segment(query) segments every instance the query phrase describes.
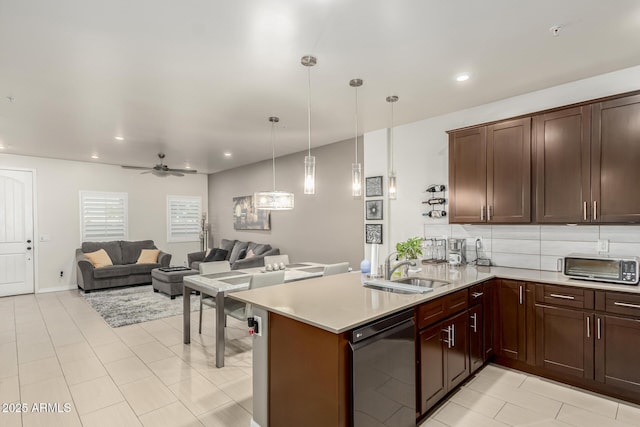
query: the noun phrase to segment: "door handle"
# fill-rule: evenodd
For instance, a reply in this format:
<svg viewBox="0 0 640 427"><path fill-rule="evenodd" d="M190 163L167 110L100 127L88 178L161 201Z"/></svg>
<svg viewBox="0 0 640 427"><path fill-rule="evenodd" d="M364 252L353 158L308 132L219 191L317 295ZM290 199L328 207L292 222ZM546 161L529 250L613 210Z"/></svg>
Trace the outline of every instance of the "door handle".
<svg viewBox="0 0 640 427"><path fill-rule="evenodd" d="M586 324L587 338L590 338L591 334L590 329L590 316L587 316L586 319Z"/></svg>
<svg viewBox="0 0 640 427"><path fill-rule="evenodd" d="M477 331L477 313L474 313L471 315L472 323L471 327L474 333L478 332Z"/></svg>
<svg viewBox="0 0 640 427"><path fill-rule="evenodd" d="M587 203L585 200L583 203L583 220L586 221L587 221Z"/></svg>
<svg viewBox="0 0 640 427"><path fill-rule="evenodd" d="M483 206L481 206L480 219L480 221L484 221L484 211L485 207Z"/></svg>
<svg viewBox="0 0 640 427"><path fill-rule="evenodd" d="M596 319L597 323L597 339L600 340L601 338L601 320L599 317Z"/></svg>
<svg viewBox="0 0 640 427"><path fill-rule="evenodd" d="M548 296L555 298L571 300L575 300L575 297L573 296L564 295L560 294L553 294L553 293Z"/></svg>
<svg viewBox="0 0 640 427"><path fill-rule="evenodd" d="M473 291L472 296L474 299L479 297L483 295L483 292L474 292Z"/></svg>
<svg viewBox="0 0 640 427"><path fill-rule="evenodd" d="M28 247L25 249L30 250L32 249L32 247Z"/></svg>
<svg viewBox="0 0 640 427"><path fill-rule="evenodd" d="M487 221L491 221L492 207L490 204L487 208Z"/></svg>
<svg viewBox="0 0 640 427"><path fill-rule="evenodd" d="M522 305L523 303L523 287L521 284L519 287L519 304Z"/></svg>
<svg viewBox="0 0 640 427"><path fill-rule="evenodd" d="M640 309L640 305L636 304L627 303L621 302L614 302L614 305L629 308Z"/></svg>
<svg viewBox="0 0 640 427"><path fill-rule="evenodd" d="M455 347L455 324L452 324L451 327L451 347Z"/></svg>
<svg viewBox="0 0 640 427"><path fill-rule="evenodd" d="M449 326L445 329L442 329L442 332L446 332L447 334L447 339L443 341L447 344L447 348L449 348L450 349L452 347L451 342L452 341L451 336L451 326Z"/></svg>
<svg viewBox="0 0 640 427"><path fill-rule="evenodd" d="M597 201L593 201L593 219L596 220L597 220Z"/></svg>
<svg viewBox="0 0 640 427"><path fill-rule="evenodd" d="M32 242L29 238L29 240L27 240L27 243L30 244Z"/></svg>

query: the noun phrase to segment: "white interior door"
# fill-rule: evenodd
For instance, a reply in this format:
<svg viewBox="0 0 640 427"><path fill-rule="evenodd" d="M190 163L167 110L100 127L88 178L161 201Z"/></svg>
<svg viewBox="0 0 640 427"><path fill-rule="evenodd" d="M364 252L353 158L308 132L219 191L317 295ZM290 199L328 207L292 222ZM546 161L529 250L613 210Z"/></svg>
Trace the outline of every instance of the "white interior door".
<svg viewBox="0 0 640 427"><path fill-rule="evenodd" d="M34 293L34 242L33 219L33 172L0 169L0 296Z"/></svg>

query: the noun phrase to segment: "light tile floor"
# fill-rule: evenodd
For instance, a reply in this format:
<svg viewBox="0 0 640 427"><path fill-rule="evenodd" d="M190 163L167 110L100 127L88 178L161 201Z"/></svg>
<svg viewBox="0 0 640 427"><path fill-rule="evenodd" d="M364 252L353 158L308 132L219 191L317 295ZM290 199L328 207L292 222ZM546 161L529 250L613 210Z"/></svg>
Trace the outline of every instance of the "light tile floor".
<svg viewBox="0 0 640 427"><path fill-rule="evenodd" d="M222 370L215 367L214 336L214 310L205 310L202 336L197 333L197 312L192 315L192 345L182 345L182 315L111 329L75 290L45 294L0 298L0 402L0 426L85 426L187 426L246 427L250 425L252 407L251 372L251 339L242 323L229 318L225 366ZM420 426L580 426L640 426L640 407L596 395L518 372L489 365L463 386ZM21 413L9 404L19 402L27 404L27 410ZM58 404L47 407L32 406L39 403ZM69 404L70 412L65 412L64 404Z"/></svg>

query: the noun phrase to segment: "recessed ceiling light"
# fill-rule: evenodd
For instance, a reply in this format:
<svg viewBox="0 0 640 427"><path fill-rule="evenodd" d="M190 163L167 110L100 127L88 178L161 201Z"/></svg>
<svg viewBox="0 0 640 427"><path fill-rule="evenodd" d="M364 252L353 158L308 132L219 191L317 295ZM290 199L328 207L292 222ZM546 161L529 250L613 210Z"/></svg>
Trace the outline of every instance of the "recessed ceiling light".
<svg viewBox="0 0 640 427"><path fill-rule="evenodd" d="M5 148L5 146L4 145L0 145L0 150L4 150Z"/></svg>
<svg viewBox="0 0 640 427"><path fill-rule="evenodd" d="M191 166L190 165L186 165L185 168L186 169L191 169Z"/></svg>
<svg viewBox="0 0 640 427"><path fill-rule="evenodd" d="M94 154L94 155L91 156L92 159L99 159L99 156Z"/></svg>
<svg viewBox="0 0 640 427"><path fill-rule="evenodd" d="M119 141L123 141L124 139L124 137L120 136L116 136L115 139Z"/></svg>
<svg viewBox="0 0 640 427"><path fill-rule="evenodd" d="M461 82L468 80L470 77L471 76L467 73L462 73L456 76L456 81Z"/></svg>
<svg viewBox="0 0 640 427"><path fill-rule="evenodd" d="M232 156L232 153L230 152L224 152L224 156L227 157L227 158Z"/></svg>

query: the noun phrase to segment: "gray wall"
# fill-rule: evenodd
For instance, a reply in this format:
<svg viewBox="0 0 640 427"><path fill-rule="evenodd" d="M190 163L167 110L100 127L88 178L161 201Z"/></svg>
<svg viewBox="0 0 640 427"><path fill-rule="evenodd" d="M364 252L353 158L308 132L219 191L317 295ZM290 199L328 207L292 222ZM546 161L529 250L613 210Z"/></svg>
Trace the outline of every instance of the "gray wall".
<svg viewBox="0 0 640 427"><path fill-rule="evenodd" d="M282 254L289 254L291 262L310 261L329 263L348 261L353 269L358 269L363 256L364 227L363 216L363 200L351 197L351 165L354 160L354 146L352 139L312 149L312 153L316 158L316 195L303 195L304 151L276 159L276 190L293 192L295 196L295 208L290 211L271 211L271 231L233 230L232 198L249 195L257 191L272 190L272 165L271 160L209 175L209 212L214 247L218 246L222 238L268 243L279 248ZM362 163L362 147L359 139L359 158Z"/></svg>

